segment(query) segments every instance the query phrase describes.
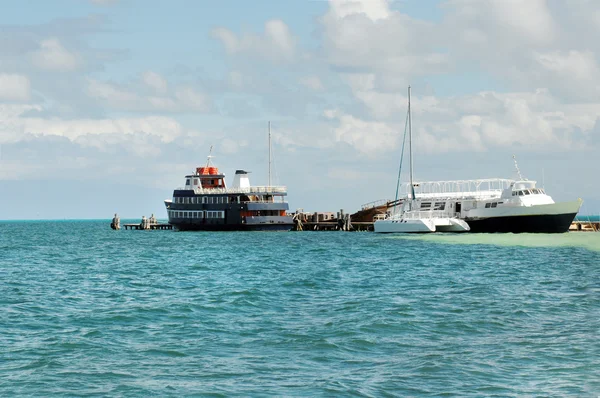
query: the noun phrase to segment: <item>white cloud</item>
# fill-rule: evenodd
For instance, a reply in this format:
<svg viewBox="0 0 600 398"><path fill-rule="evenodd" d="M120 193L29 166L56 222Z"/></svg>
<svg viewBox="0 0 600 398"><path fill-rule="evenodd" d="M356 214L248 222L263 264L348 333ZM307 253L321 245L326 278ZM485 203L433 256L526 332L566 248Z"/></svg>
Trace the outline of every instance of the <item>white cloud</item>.
<svg viewBox="0 0 600 398"><path fill-rule="evenodd" d="M138 92L135 87L131 88L123 88L117 85L92 79L89 79L87 84L86 91L89 96L102 102L105 106L122 111L147 111L170 112L198 112L202 113L210 110L212 105L209 97L206 95L197 91L190 87L179 87L174 90L173 93L163 92L153 96L144 95ZM157 79L158 75L150 75L145 74L142 79L146 85L154 85L155 91L167 89L167 84L165 80Z"/></svg>
<svg viewBox="0 0 600 398"><path fill-rule="evenodd" d="M62 44L58 38L51 38L40 41L40 48L32 54L32 61L35 66L42 69L61 71L72 71L78 68L81 64L80 57L76 54L67 50Z"/></svg>
<svg viewBox="0 0 600 398"><path fill-rule="evenodd" d="M30 80L25 76L17 74L10 74L0 73L0 100L17 101L27 101L30 97Z"/></svg>
<svg viewBox="0 0 600 398"><path fill-rule="evenodd" d="M369 155L374 155L392 150L395 146L399 135L396 130L389 125L383 122L365 121L357 118L351 115L345 114L337 110L328 110L323 113L326 118L337 121L338 125L333 131L336 142L344 142L350 145L360 152Z"/></svg>
<svg viewBox="0 0 600 398"><path fill-rule="evenodd" d="M376 72L380 78L399 75L408 77L442 70L447 67L447 55L440 48L437 32L433 23L413 19L402 13L390 10L386 1L336 1L332 0L327 14L320 19L323 35L323 44L321 56L334 67L362 73Z"/></svg>
<svg viewBox="0 0 600 398"><path fill-rule="evenodd" d="M0 143L17 142L29 135L34 136L51 136L64 137L72 141L88 136L119 135L138 135L156 137L166 144L185 133L183 128L176 120L167 117L151 116L135 118L97 119L70 119L30 117L24 115L29 111L33 110L42 111L42 107L38 105L0 105L0 118L3 122L0 126Z"/></svg>
<svg viewBox="0 0 600 398"><path fill-rule="evenodd" d="M142 76L143 82L149 87L153 89L156 93L161 94L166 94L168 90L168 84L166 80L162 76L157 73L150 71L145 71Z"/></svg>
<svg viewBox="0 0 600 398"><path fill-rule="evenodd" d="M344 18L348 16L359 14L365 15L365 16L374 21L387 18L391 15L389 5L387 0L330 0L329 2L332 15L338 18Z"/></svg>
<svg viewBox="0 0 600 398"><path fill-rule="evenodd" d="M227 52L232 55L243 54L264 58L273 62L291 62L294 58L296 54L296 38L293 36L288 27L283 21L275 19L265 22L265 29L263 35L258 35L250 33L243 34L238 37L235 33L223 27L214 29L211 34L223 43Z"/></svg>

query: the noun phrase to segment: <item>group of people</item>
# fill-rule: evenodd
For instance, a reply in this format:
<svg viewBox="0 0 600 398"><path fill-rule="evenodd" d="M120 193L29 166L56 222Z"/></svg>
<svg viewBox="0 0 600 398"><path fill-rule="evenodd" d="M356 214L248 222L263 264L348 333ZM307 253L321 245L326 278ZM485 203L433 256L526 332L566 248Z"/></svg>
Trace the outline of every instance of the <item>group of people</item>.
<svg viewBox="0 0 600 398"><path fill-rule="evenodd" d="M142 218L141 223L140 225L142 229L150 229L151 225L153 225L157 224L157 222L156 218L153 213L150 218L146 218L144 215Z"/></svg>
<svg viewBox="0 0 600 398"><path fill-rule="evenodd" d="M141 221L140 226L143 229L151 229L151 225L155 225L158 224L156 217L152 213L151 217L147 218L143 216ZM116 212L111 222L111 228L114 230L120 230L120 219Z"/></svg>

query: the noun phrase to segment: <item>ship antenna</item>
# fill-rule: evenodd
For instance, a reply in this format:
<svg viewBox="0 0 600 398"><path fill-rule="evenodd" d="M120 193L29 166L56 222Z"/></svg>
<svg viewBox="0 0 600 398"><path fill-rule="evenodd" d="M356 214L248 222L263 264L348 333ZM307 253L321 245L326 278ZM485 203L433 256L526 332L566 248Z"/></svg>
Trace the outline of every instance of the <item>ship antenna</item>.
<svg viewBox="0 0 600 398"><path fill-rule="evenodd" d="M213 146L212 145L210 146L209 155L207 157L207 162L206 167L209 167L211 162Z"/></svg>
<svg viewBox="0 0 600 398"><path fill-rule="evenodd" d="M514 156L513 154L513 158L515 166L516 171L518 176L520 180L527 180L522 177L519 167L518 166L518 165L515 154Z"/></svg>

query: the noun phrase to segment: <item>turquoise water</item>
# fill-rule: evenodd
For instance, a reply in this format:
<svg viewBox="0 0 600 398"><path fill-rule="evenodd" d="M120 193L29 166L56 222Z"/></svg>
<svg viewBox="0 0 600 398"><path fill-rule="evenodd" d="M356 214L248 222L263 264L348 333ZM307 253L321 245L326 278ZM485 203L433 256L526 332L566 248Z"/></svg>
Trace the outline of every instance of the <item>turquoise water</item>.
<svg viewBox="0 0 600 398"><path fill-rule="evenodd" d="M600 215L578 215L575 217L575 221L592 222L599 222L600 220Z"/></svg>
<svg viewBox="0 0 600 398"><path fill-rule="evenodd" d="M558 396L597 397L600 393L600 233L572 233L560 235L445 235L409 236L335 232L271 233L184 233L169 231L111 231L107 221L0 222L0 396L416 396Z"/></svg>

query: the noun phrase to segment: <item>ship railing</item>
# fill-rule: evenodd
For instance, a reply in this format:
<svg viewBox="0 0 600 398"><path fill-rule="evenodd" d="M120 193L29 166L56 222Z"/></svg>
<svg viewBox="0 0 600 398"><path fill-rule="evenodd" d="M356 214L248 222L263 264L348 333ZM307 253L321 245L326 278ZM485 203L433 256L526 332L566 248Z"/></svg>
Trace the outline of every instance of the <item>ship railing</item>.
<svg viewBox="0 0 600 398"><path fill-rule="evenodd" d="M390 201L386 199L380 199L375 201L374 201L361 205L361 210L367 210L373 208L375 208L386 204Z"/></svg>
<svg viewBox="0 0 600 398"><path fill-rule="evenodd" d="M433 181L413 182L414 190L416 195L423 194L421 195L440 194L465 195L474 193L497 192L509 188L516 180L495 178L493 179L461 180L437 181ZM410 183L406 183L401 185L401 192L405 194L410 192Z"/></svg>
<svg viewBox="0 0 600 398"><path fill-rule="evenodd" d="M200 188L195 188L194 191L197 194L262 194L283 194L287 193L287 186L252 186L245 188L206 188L208 189ZM179 190L184 190L187 188L176 188Z"/></svg>

